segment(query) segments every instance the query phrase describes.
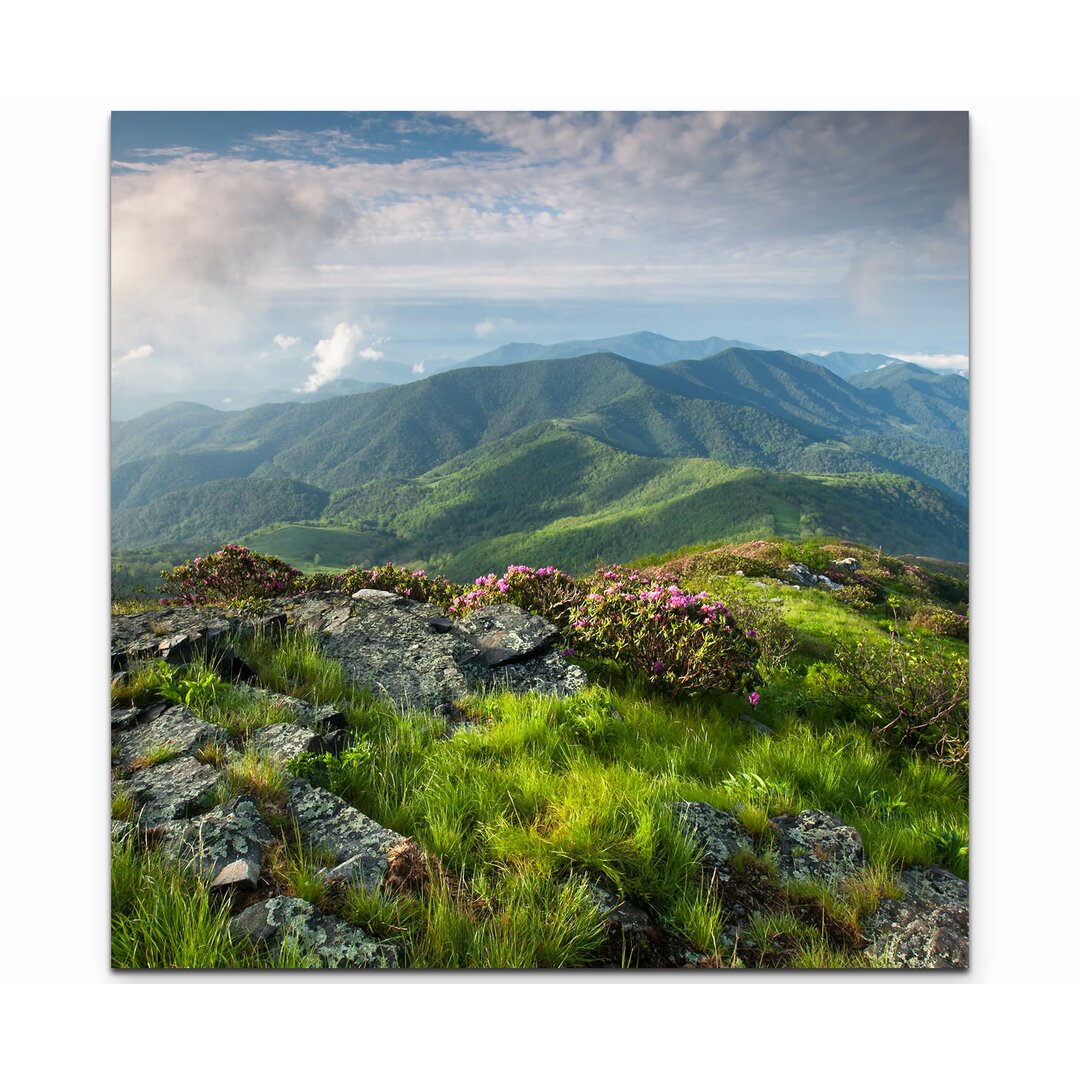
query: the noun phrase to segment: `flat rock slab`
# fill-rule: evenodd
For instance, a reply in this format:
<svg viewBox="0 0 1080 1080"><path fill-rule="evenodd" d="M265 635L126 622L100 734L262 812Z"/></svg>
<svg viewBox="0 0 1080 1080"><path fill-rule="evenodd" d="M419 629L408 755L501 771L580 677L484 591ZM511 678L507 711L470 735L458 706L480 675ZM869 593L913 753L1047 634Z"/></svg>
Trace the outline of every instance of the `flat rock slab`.
<svg viewBox="0 0 1080 1080"><path fill-rule="evenodd" d="M265 946L276 953L287 940L301 950L313 954L320 966L328 968L395 968L399 966L398 951L393 945L378 941L336 917L323 915L311 904L298 898L277 896L251 906L234 918L230 924L233 931Z"/></svg>
<svg viewBox="0 0 1080 1080"><path fill-rule="evenodd" d="M291 723L280 723L257 729L252 735L248 743L260 753L283 765L303 752L322 753L325 747L324 737L307 727Z"/></svg>
<svg viewBox="0 0 1080 1080"><path fill-rule="evenodd" d="M208 880L213 888L236 886L249 889L255 887L261 874L263 846L274 838L263 820L253 799L248 796L239 796L198 817L186 821L167 824L161 827L163 837L160 848L163 853Z"/></svg>
<svg viewBox="0 0 1080 1080"><path fill-rule="evenodd" d="M778 868L781 879L787 881L822 881L829 885L837 885L861 869L866 861L861 837L855 829L844 824L839 818L819 810L806 810L797 815L783 815L769 820L770 827L776 832L778 845Z"/></svg>
<svg viewBox="0 0 1080 1080"><path fill-rule="evenodd" d="M111 635L112 667L114 671L125 669L135 660L160 658L172 663L184 663L198 655L204 655L227 634L241 632L242 620L213 609L192 608L168 608L131 615L112 615Z"/></svg>
<svg viewBox="0 0 1080 1080"><path fill-rule="evenodd" d="M328 878L358 885L366 891L373 892L381 888L389 865L388 853L406 838L377 823L336 795L296 777L289 785L286 810L296 822L302 836L311 846L331 854L336 864L323 874Z"/></svg>
<svg viewBox="0 0 1080 1080"><path fill-rule="evenodd" d="M149 827L169 821L193 816L212 807L220 775L218 771L197 761L194 757L184 756L169 762L137 771L126 782L127 789L139 805L139 820L142 826Z"/></svg>
<svg viewBox="0 0 1080 1080"><path fill-rule="evenodd" d="M553 624L514 605L502 604L483 608L462 618L459 624L460 630L475 639L482 651L482 659L490 668L514 661L524 661L545 650L560 638L559 631Z"/></svg>
<svg viewBox="0 0 1080 1080"><path fill-rule="evenodd" d="M900 874L906 893L902 900L882 900L877 910L863 921L861 930L867 940L866 955L893 968L940 969L966 969L969 965L969 926L968 883L939 867L912 867Z"/></svg>
<svg viewBox="0 0 1080 1080"><path fill-rule="evenodd" d="M534 691L562 695L578 692L586 683L585 673L550 649L558 637L557 627L510 604L480 610L461 621L448 620L439 608L379 590L364 589L345 599L339 594L317 594L290 601L285 608L293 624L318 634L322 653L340 662L348 679L355 685L368 687L387 698L398 710L428 710L447 715L454 701L470 693L502 686L516 692Z"/></svg>
<svg viewBox="0 0 1080 1080"><path fill-rule="evenodd" d="M281 720L321 731L344 730L347 726L347 721L343 713L332 705L318 706L292 696L252 686L238 685L233 686L233 691L239 693L266 704L268 711L278 714Z"/></svg>
<svg viewBox="0 0 1080 1080"><path fill-rule="evenodd" d="M619 897L604 887L594 882L588 882L587 891L590 900L598 909L603 919L605 928L609 934L638 935L646 935L655 928L647 912L626 900Z"/></svg>
<svg viewBox="0 0 1080 1080"><path fill-rule="evenodd" d="M118 737L114 743L114 763L126 769L156 747L168 746L178 755L190 754L212 742L227 743L229 736L223 728L203 721L183 706L178 705L166 709L152 721L138 725Z"/></svg>
<svg viewBox="0 0 1080 1080"><path fill-rule="evenodd" d="M671 805L676 817L682 824L685 831L702 853L704 866L711 876L720 881L729 881L732 875L731 860L738 851L753 851L752 838L734 813L717 809L710 804L702 802L679 802Z"/></svg>

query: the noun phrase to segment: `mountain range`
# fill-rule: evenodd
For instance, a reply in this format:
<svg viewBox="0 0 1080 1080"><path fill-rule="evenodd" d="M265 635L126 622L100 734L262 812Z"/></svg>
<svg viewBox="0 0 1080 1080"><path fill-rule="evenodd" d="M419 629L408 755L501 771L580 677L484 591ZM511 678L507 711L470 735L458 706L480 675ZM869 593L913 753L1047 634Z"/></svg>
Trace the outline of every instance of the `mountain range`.
<svg viewBox="0 0 1080 1080"><path fill-rule="evenodd" d="M726 537L823 531L949 558L966 557L967 381L900 362L844 380L819 364L791 354L733 346L702 358L651 365L611 353L452 369L415 382L311 402L270 403L232 413L183 402L113 425L113 540L117 549L188 543L194 551L290 521L367 533L391 557L467 572L498 553L566 551L574 564Z"/></svg>

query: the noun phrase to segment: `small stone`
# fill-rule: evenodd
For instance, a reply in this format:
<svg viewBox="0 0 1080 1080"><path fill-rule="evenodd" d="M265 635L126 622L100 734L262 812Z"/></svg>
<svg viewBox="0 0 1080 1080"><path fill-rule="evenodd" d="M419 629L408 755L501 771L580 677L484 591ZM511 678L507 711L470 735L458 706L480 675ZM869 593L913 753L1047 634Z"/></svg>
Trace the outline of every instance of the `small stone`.
<svg viewBox="0 0 1080 1080"><path fill-rule="evenodd" d="M277 896L251 906L234 918L230 924L233 930L277 953L287 940L302 952L312 954L322 968L396 968L400 963L396 947L388 943L378 941L338 918L321 914L312 904L297 898Z"/></svg>
<svg viewBox="0 0 1080 1080"><path fill-rule="evenodd" d="M558 641L559 631L552 623L513 605L501 604L483 608L461 619L459 626L462 632L474 638L479 645L484 663L493 667L513 661L525 661Z"/></svg>
<svg viewBox="0 0 1080 1080"><path fill-rule="evenodd" d="M305 752L318 753L323 751L323 737L306 727L290 723L281 723L267 726L256 730L251 737L250 741L259 752L282 764Z"/></svg>

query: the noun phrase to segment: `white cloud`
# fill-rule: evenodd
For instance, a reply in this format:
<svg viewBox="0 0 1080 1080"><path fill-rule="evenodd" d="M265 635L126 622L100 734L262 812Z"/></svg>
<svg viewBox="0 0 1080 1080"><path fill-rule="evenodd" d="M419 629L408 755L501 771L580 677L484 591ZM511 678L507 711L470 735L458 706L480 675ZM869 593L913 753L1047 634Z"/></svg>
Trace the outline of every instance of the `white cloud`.
<svg viewBox="0 0 1080 1080"><path fill-rule="evenodd" d="M504 331L518 328L519 324L513 318L501 318L495 319L489 317L474 325L473 330L476 337L483 339L487 338L500 330Z"/></svg>
<svg viewBox="0 0 1080 1080"><path fill-rule="evenodd" d="M336 326L330 338L322 339L315 346L311 357L314 361L313 369L303 387L302 392L310 393L340 377L356 357L365 360L381 360L384 354L370 346L360 347L367 334L363 326L341 322Z"/></svg>
<svg viewBox="0 0 1080 1080"><path fill-rule="evenodd" d="M301 339L294 336L289 336L279 333L273 339L275 344L279 346L282 350L286 350L295 345L299 344Z"/></svg>
<svg viewBox="0 0 1080 1080"><path fill-rule="evenodd" d="M889 354L901 360L911 363L936 371L963 373L967 373L969 366L969 357L964 354L930 354L924 353L906 354L893 352Z"/></svg>
<svg viewBox="0 0 1080 1080"><path fill-rule="evenodd" d="M146 359L154 353L154 349L150 344L145 344L129 350L126 354L119 358L118 363L123 364L132 361Z"/></svg>
<svg viewBox="0 0 1080 1080"><path fill-rule="evenodd" d="M411 369L413 374L423 374L425 371L425 364L421 361L413 364Z"/></svg>

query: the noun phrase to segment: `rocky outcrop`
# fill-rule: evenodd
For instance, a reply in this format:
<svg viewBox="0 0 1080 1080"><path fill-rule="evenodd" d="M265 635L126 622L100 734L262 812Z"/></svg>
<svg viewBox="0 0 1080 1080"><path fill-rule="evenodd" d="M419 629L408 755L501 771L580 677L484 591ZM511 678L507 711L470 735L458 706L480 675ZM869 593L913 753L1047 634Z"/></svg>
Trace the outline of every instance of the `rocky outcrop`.
<svg viewBox="0 0 1080 1080"><path fill-rule="evenodd" d="M453 702L469 693L496 688L564 695L575 693L586 684L585 674L552 649L560 633L551 623L511 605L498 605L477 612L459 621L448 619L439 608L376 590L362 590L347 598L333 594L320 594L298 600L288 606L289 621L317 635L324 654L340 662L347 678L356 685L367 687L389 700L400 711L412 709L450 713Z"/></svg>
<svg viewBox="0 0 1080 1080"><path fill-rule="evenodd" d="M931 969L967 969L969 962L969 928L968 883L939 867L913 867L901 872L901 881L905 889L904 898L883 900L876 911L862 922L862 931L868 942L865 954L888 967Z"/></svg>
<svg viewBox="0 0 1080 1080"><path fill-rule="evenodd" d="M828 576L815 574L807 565L800 563L791 563L784 569L788 581L800 587L817 587L835 590L843 587L837 583L832 581Z"/></svg>
<svg viewBox="0 0 1080 1080"><path fill-rule="evenodd" d="M740 851L749 853L753 851L752 839L735 814L715 809L711 804L700 802L683 802L674 804L672 808L678 821L701 853L702 863L710 877L721 882L729 880L732 873L731 863L734 856Z"/></svg>

